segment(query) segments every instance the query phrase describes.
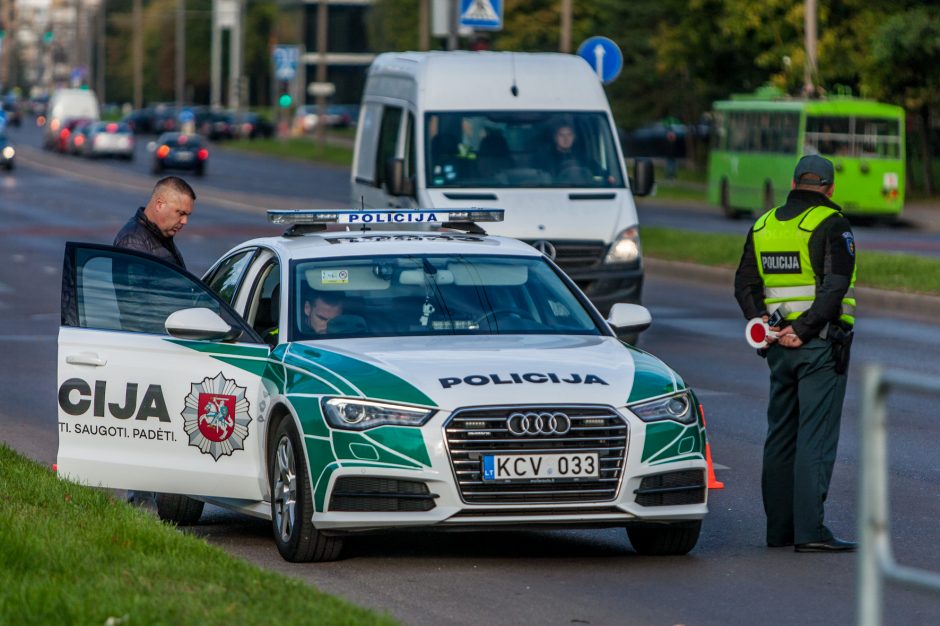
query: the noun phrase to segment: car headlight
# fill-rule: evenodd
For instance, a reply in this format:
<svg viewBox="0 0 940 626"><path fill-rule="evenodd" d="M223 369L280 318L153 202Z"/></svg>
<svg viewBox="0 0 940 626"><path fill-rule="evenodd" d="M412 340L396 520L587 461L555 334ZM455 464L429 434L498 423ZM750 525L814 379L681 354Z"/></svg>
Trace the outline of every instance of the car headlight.
<svg viewBox="0 0 940 626"><path fill-rule="evenodd" d="M15 154L15 149L11 146L7 146L3 148L2 154L4 158L8 159L12 159Z"/></svg>
<svg viewBox="0 0 940 626"><path fill-rule="evenodd" d="M623 231L611 245L604 260L605 264L622 263L628 263L636 261L640 256L640 238L638 228L632 227Z"/></svg>
<svg viewBox="0 0 940 626"><path fill-rule="evenodd" d="M652 422L666 420L671 420L686 424L691 424L696 420L697 416L692 399L688 390L672 395L634 404L626 407L644 422Z"/></svg>
<svg viewBox="0 0 940 626"><path fill-rule="evenodd" d="M388 403L346 398L323 398L322 403L323 412L329 424L337 428L352 430L364 430L384 425L423 426L436 411L434 410Z"/></svg>

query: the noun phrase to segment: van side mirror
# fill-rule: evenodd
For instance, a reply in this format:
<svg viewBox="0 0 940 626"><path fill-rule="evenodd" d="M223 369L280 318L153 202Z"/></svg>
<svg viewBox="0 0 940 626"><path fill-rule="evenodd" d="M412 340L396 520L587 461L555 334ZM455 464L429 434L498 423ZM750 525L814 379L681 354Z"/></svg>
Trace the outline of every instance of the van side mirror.
<svg viewBox="0 0 940 626"><path fill-rule="evenodd" d="M404 159L392 157L386 161L386 183L390 194L396 196L414 196L414 182L413 178L404 176Z"/></svg>
<svg viewBox="0 0 940 626"><path fill-rule="evenodd" d="M631 184L632 191L634 196L647 196L652 192L654 184L654 170L652 160L645 158L637 158L635 161L634 175Z"/></svg>

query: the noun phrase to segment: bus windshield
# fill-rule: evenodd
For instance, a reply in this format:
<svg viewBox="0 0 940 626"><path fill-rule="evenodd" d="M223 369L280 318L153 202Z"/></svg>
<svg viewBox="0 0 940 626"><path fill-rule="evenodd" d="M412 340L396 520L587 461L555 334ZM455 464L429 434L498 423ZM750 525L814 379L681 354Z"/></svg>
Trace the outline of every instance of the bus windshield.
<svg viewBox="0 0 940 626"><path fill-rule="evenodd" d="M467 111L463 112L429 112L425 118L425 144L427 187L432 188L496 188L519 187L608 188L625 186L624 178L607 115L603 112L564 113L553 111Z"/></svg>

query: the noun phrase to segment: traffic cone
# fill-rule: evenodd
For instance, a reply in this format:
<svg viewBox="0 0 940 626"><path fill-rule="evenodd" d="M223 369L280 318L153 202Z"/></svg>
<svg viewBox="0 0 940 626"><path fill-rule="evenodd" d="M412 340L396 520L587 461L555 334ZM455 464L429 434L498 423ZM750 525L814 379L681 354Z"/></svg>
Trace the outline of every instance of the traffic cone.
<svg viewBox="0 0 940 626"><path fill-rule="evenodd" d="M708 489L724 489L724 483L717 480L714 470L712 458L708 441L707 428L706 429L706 446L705 444L706 459L708 471ZM703 406L700 403L699 407L703 425L705 428L705 422Z"/></svg>

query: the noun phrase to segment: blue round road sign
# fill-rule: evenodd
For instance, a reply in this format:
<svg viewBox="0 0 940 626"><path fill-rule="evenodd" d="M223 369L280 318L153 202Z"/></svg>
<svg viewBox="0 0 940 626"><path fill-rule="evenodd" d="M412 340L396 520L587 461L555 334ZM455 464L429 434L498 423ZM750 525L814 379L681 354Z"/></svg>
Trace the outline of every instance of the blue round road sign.
<svg viewBox="0 0 940 626"><path fill-rule="evenodd" d="M595 71L604 84L612 82L619 74L623 66L623 55L617 44L608 38L600 36L595 36L584 41L577 50L577 55L583 58Z"/></svg>

